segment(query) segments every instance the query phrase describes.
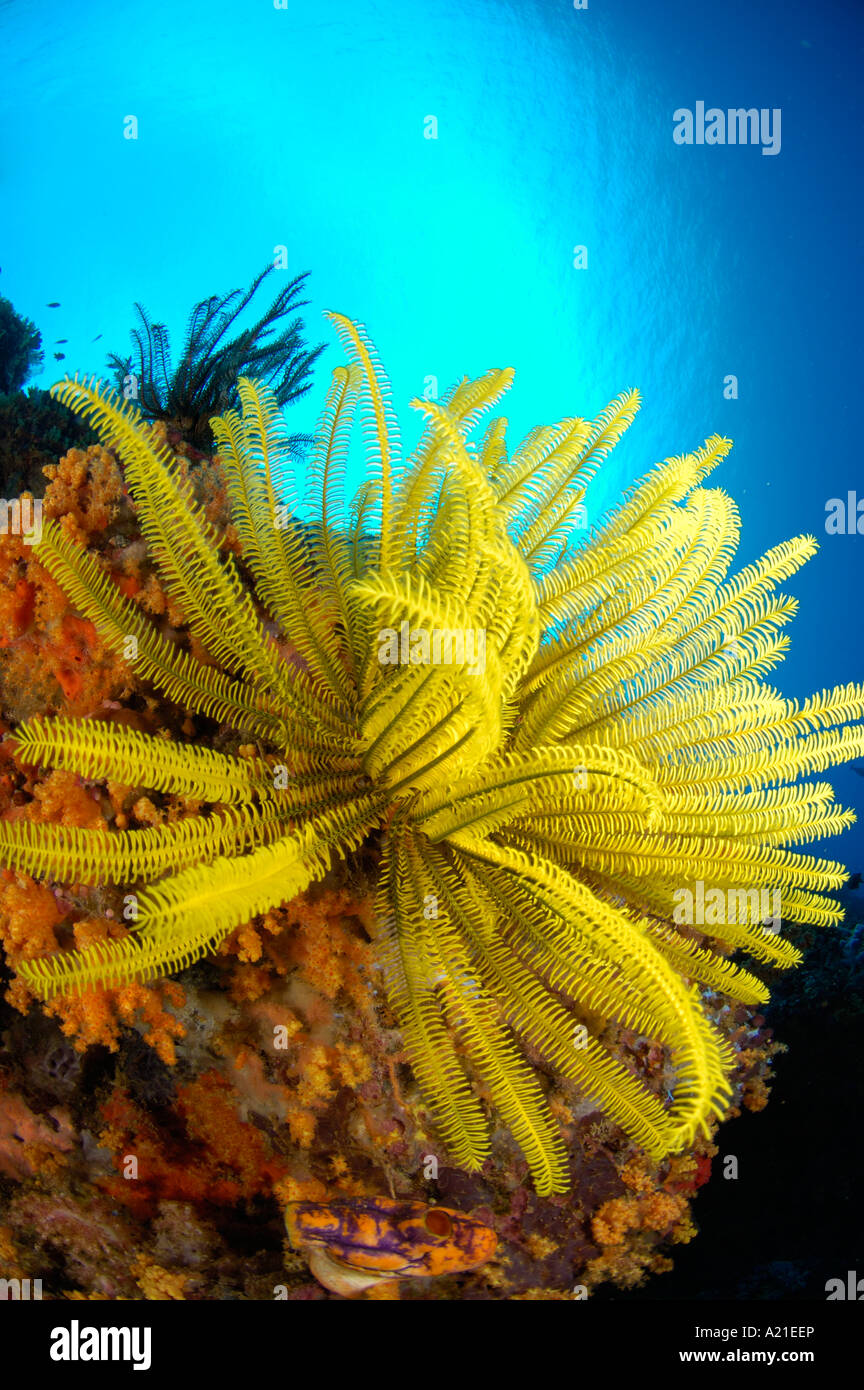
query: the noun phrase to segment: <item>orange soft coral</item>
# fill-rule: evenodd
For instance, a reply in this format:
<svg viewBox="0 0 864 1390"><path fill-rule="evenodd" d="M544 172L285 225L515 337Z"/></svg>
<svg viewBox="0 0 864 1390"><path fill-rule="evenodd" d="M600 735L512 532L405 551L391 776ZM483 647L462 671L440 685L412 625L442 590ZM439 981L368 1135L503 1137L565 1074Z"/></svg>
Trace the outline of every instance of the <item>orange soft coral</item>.
<svg viewBox="0 0 864 1390"><path fill-rule="evenodd" d="M185 998L182 987L168 980L149 986L134 984L121 989L88 991L84 994L58 997L45 1005L45 1011L60 1019L63 1033L74 1039L76 1049L83 1052L89 1044L100 1044L117 1051L120 1025L140 1025L144 1037L168 1065L175 1061L175 1040L184 1035L184 1027L165 1005L182 1008ZM49 954L72 942L61 941L57 931L65 925L71 910L60 905L52 889L23 874L0 872L0 939L13 969L20 961ZM9 807L3 815L24 817L35 822L107 830L99 800L71 771L55 770L34 783L32 799L26 805ZM75 946L82 949L96 941L125 936L129 929L109 916L82 918L71 925ZM8 1001L25 1013L33 997L17 979L7 994Z"/></svg>
<svg viewBox="0 0 864 1390"><path fill-rule="evenodd" d="M27 818L33 822L57 824L72 827L95 829L105 827L98 800L83 785L75 773L63 770L56 770L49 773L34 786L34 799L27 808Z"/></svg>
<svg viewBox="0 0 864 1390"><path fill-rule="evenodd" d="M189 1281L189 1274L169 1270L153 1262L143 1255L138 1255L132 1264L131 1269L144 1298L151 1301L184 1300L186 1296L185 1290Z"/></svg>
<svg viewBox="0 0 864 1390"><path fill-rule="evenodd" d="M138 1170L134 1178L121 1177L102 1180L102 1184L115 1199L145 1212L161 1199L212 1203L227 1207L259 1196L272 1195L274 1185L288 1175L288 1164L273 1152L266 1135L238 1114L228 1082L212 1070L178 1091L177 1113L183 1122L185 1134L161 1132L154 1119L133 1102L121 1086L117 1085L101 1111L105 1126L98 1141L114 1154L117 1168L123 1174L126 1155L135 1155Z"/></svg>
<svg viewBox="0 0 864 1390"><path fill-rule="evenodd" d="M183 1115L190 1138L203 1142L218 1165L231 1170L239 1176L244 1196L250 1197L270 1188L273 1182L285 1172L285 1164L273 1155L271 1148L263 1133L252 1124L240 1118L233 1102L231 1085L215 1071L209 1071L194 1082L178 1090L178 1110Z"/></svg>
<svg viewBox="0 0 864 1390"><path fill-rule="evenodd" d="M86 715L98 709L103 700L129 688L132 677L129 667L103 645L91 623L77 616L63 593L33 556L31 548L15 535L0 537L0 692L5 710L18 720L40 712Z"/></svg>
<svg viewBox="0 0 864 1390"><path fill-rule="evenodd" d="M268 912L261 918L238 929L224 943L220 953L235 956L242 963L235 969L232 979L232 993L236 999L257 997L263 990L264 968L276 976L283 976L297 966L307 984L324 998L334 1000L343 989L354 1005L362 1009L369 1008L369 984L365 974L371 967L373 958L370 945L358 928L359 909L357 901L346 890L319 891L316 895L302 894L284 907Z"/></svg>
<svg viewBox="0 0 864 1390"><path fill-rule="evenodd" d="M57 464L45 467L43 471L49 480L43 503L44 515L51 518L60 517L85 545L92 536L105 532L113 520L124 493L122 474L112 452L99 444L85 449L70 449Z"/></svg>
<svg viewBox="0 0 864 1390"><path fill-rule="evenodd" d="M64 916L51 889L27 876L3 869L0 873L0 938L13 966L18 960L34 958L57 949L58 943L55 929L59 926Z"/></svg>
<svg viewBox="0 0 864 1390"><path fill-rule="evenodd" d="M186 998L180 984L167 980L148 986L134 984L121 989L92 991L72 996L60 996L44 1006L46 1012L60 1019L62 1032L75 1040L76 1049L83 1052L89 1044L101 1044L117 1051L120 1024L140 1025L145 1039L168 1065L175 1061L174 1043L186 1030L166 1006L181 1008ZM21 960L48 954L59 949L57 930L67 918L51 890L24 875L0 870L0 939L12 968ZM106 918L84 918L73 925L74 944L80 948L98 940L125 935L127 928ZM17 979L7 993L7 1000L24 1013L32 1003L32 995Z"/></svg>
<svg viewBox="0 0 864 1390"><path fill-rule="evenodd" d="M113 1051L118 1049L120 1024L140 1025L144 1038L167 1065L175 1063L175 1040L185 1035L184 1026L165 1006L182 1007L186 999L182 987L174 981L164 980L151 985L131 984L122 988L88 991L80 994L59 996L44 1005L45 1012L60 1019L63 1033L73 1039L76 1050L83 1051L91 1044L101 1044ZM76 948L82 949L95 942L109 938L117 939L129 933L121 924L105 919L83 919L75 923L73 930Z"/></svg>

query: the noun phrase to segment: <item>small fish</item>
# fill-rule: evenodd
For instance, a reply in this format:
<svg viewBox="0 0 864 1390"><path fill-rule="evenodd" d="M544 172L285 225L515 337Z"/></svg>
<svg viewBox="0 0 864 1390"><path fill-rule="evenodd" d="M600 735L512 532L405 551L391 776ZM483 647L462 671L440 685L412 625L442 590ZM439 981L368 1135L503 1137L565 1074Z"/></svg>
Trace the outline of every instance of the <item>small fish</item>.
<svg viewBox="0 0 864 1390"><path fill-rule="evenodd" d="M56 361L65 360L65 353L54 353L53 356Z"/></svg>
<svg viewBox="0 0 864 1390"><path fill-rule="evenodd" d="M91 341L95 343L95 342L99 340L104 335L101 333L98 335L92 340Z"/></svg>
<svg viewBox="0 0 864 1390"><path fill-rule="evenodd" d="M63 338L65 339L61 339L55 340L55 343L59 345L60 344L64 344L68 343L68 339Z"/></svg>
<svg viewBox="0 0 864 1390"><path fill-rule="evenodd" d="M487 1224L450 1208L404 1199L376 1196L338 1200L328 1203L298 1202L287 1204L285 1219L291 1246L306 1255L312 1273L328 1290L350 1298L380 1282L408 1277L427 1277L470 1270L490 1261L497 1247L497 1235Z"/></svg>
<svg viewBox="0 0 864 1390"><path fill-rule="evenodd" d="M60 302L54 301L47 304L46 307L50 308L54 308L61 307Z"/></svg>

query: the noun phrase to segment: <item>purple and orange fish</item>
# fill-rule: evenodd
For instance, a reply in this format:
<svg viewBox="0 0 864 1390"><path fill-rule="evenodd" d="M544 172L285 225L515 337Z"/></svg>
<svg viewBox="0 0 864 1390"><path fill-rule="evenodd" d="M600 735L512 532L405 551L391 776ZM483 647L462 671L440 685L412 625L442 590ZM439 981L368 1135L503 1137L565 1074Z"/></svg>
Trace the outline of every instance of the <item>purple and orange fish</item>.
<svg viewBox="0 0 864 1390"><path fill-rule="evenodd" d="M295 1202L286 1207L286 1226L292 1247L306 1254L313 1275L329 1290L350 1298L382 1281L457 1273L471 1270L491 1260L498 1244L495 1232L480 1220L448 1208L404 1199L375 1196L340 1200L327 1203Z"/></svg>

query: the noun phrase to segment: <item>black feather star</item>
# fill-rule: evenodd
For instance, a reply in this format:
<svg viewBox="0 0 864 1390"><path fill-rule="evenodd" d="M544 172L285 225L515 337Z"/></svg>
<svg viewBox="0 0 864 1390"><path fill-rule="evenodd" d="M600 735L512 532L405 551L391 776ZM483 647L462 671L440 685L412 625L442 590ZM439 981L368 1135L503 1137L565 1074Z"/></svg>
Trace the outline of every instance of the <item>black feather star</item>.
<svg viewBox="0 0 864 1390"><path fill-rule="evenodd" d="M120 389L131 375L136 378L137 403L144 419L169 421L194 445L207 448L212 440L210 418L238 405L237 380L247 375L270 387L280 408L303 396L311 385L313 365L325 346L306 347L302 317L283 324L290 314L309 302L299 299L308 271L291 280L257 321L231 338L228 334L274 267L271 263L255 279L249 289L211 296L196 304L190 315L182 357L174 368L167 325L153 322L140 302L135 305L142 326L131 331L134 354L124 358L112 353L107 360ZM298 435L295 445L304 442Z"/></svg>

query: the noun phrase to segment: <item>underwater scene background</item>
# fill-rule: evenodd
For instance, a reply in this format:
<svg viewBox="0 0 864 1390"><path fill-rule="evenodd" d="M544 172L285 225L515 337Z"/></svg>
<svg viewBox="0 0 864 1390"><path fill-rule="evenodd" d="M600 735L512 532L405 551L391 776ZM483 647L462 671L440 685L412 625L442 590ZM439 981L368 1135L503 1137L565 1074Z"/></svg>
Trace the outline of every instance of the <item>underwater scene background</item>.
<svg viewBox="0 0 864 1390"><path fill-rule="evenodd" d="M857 408L861 379L861 6L856 3L572 3L562 0L331 3L86 4L63 8L0 0L0 444L4 495L44 494L48 522L122 572L123 598L175 631L186 611L153 567L161 540L106 434L92 434L97 405L37 397L67 373L140 386L159 366L138 356L129 330L167 324L176 367L193 307L269 275L235 327L250 329L292 279L305 274L275 331L303 324L273 360L227 352L196 421L167 405L150 443L167 448L209 525L254 569L206 421L238 404L232 380L287 363L298 373L280 400L308 524L318 479L313 442L332 371L368 344L336 333L324 310L363 324L389 376L407 454L426 423L406 405L498 367L516 369L504 403L510 447L537 426L577 415L594 422L618 393L639 388L643 408L603 463L586 497L586 535L658 461L699 449L715 434L735 442L708 484L734 497L742 518L736 570L793 536L813 535L820 549L782 588L798 600L788 655L766 680L789 700L863 679L859 632L864 506ZM70 840L2 860L6 998L0 1016L0 1278L43 1281L46 1298L182 1300L384 1298L650 1300L825 1300L830 1282L864 1266L856 1175L859 1138L864 755L823 773L859 821L802 848L849 867L837 924L783 931L806 952L797 970L754 969L773 991L766 1007L705 987L705 1011L736 1056L730 1118L667 1155L639 1142L618 1115L542 1083L570 1154L570 1191L542 1191L501 1127L486 1165L455 1162L424 1105L379 970L375 855L255 913L255 924L227 932L215 956L165 955L160 979L88 979L89 994L41 993L26 966L53 949L113 942L123 902L80 891ZM3 559L2 721L9 740L35 716L103 717L151 738L160 728L225 757L253 759L259 730L231 744L222 718L174 720L98 640L85 605L63 606L74 566L57 541L55 566L33 574L26 545ZM28 732L31 759L3 747L3 817L77 832L175 827L224 797L179 763L163 786L122 774L120 764L55 760L51 775L29 776L44 749ZM594 1007L587 1026L660 1097L675 1093L675 1069L648 1026L610 1033ZM379 472L356 430L345 464L348 497ZM745 144L715 118L739 107L760 113ZM244 466L265 458L244 398ZM152 516L174 505L153 469ZM363 386L374 408L377 356ZM345 1226L367 1253L358 1267Z"/></svg>

